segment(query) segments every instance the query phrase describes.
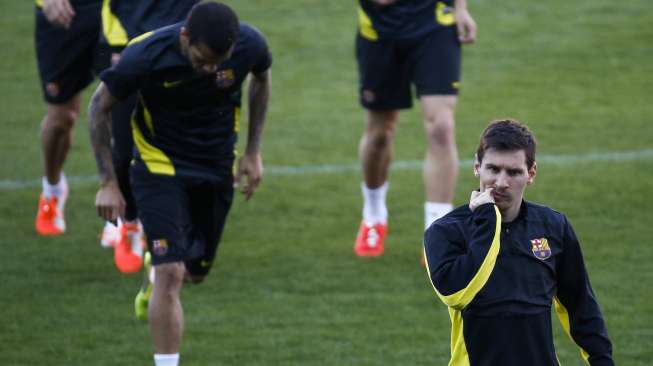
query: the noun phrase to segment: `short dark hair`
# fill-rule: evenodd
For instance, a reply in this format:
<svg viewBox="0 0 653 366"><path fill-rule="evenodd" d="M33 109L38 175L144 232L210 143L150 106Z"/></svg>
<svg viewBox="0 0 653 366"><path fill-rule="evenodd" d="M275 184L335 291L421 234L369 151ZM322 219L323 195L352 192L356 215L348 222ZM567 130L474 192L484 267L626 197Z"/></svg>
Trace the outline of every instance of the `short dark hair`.
<svg viewBox="0 0 653 366"><path fill-rule="evenodd" d="M485 152L489 149L494 149L500 151L509 151L524 150L526 157L526 162L528 169L532 168L535 161L536 145L536 138L526 125L514 119L499 119L491 122L485 129L481 135L479 145L476 154L478 162L481 163Z"/></svg>
<svg viewBox="0 0 653 366"><path fill-rule="evenodd" d="M189 44L194 45L200 43L204 44L217 55L224 55L236 41L239 33L239 21L237 15L231 8L224 4L208 1L196 4L190 11L185 23L185 27L188 33Z"/></svg>

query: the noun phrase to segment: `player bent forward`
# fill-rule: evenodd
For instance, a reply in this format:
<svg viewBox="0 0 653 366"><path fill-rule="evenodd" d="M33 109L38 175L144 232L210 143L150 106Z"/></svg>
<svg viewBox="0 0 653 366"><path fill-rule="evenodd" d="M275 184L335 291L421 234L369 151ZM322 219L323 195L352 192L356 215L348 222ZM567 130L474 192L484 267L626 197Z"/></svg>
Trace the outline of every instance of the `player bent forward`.
<svg viewBox="0 0 653 366"><path fill-rule="evenodd" d="M262 171L260 144L269 95L271 58L263 36L252 28L240 23L235 13L224 4L207 2L194 6L186 21L156 30L137 38L124 50L118 63L100 75L102 81L92 99L89 109L89 127L101 182L95 201L99 215L106 220L114 220L123 214L125 203L117 184L111 154L111 111L117 100L138 92L138 103L131 121L136 151L131 169L134 196L146 235L155 275L148 315L157 366L177 365L183 328L183 313L179 295L185 278L200 283L212 266L226 217L232 203L234 179L232 169L241 83L250 72L252 76L249 92L250 115L247 146L239 165L236 181L244 174L248 179L242 190L249 199L260 182Z"/></svg>

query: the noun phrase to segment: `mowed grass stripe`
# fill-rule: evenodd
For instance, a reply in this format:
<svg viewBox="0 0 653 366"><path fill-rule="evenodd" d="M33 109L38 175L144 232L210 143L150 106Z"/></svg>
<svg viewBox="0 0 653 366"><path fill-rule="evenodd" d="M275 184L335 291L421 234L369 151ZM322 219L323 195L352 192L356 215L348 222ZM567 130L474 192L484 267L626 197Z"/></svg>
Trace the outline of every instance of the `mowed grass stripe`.
<svg viewBox="0 0 653 366"><path fill-rule="evenodd" d="M538 156L537 160L552 165L567 165L579 163L606 162L619 162L645 160L653 159L653 149L643 149L641 150L605 152L599 152L575 155L542 155ZM360 170L360 163L350 163L348 164L331 164L296 166L278 166L272 165L265 168L265 174L278 176L295 175L334 174L351 172ZM15 180L8 179L4 180L0 180L0 190L11 190L32 188L40 186L41 182L39 179L25 180ZM394 169L410 170L421 169L422 165L422 161L418 160L411 160L409 161L396 161L392 163ZM85 175L83 176L77 176L67 177L69 184L74 186L98 181L96 175ZM468 166L473 163L471 159L460 160L459 166Z"/></svg>

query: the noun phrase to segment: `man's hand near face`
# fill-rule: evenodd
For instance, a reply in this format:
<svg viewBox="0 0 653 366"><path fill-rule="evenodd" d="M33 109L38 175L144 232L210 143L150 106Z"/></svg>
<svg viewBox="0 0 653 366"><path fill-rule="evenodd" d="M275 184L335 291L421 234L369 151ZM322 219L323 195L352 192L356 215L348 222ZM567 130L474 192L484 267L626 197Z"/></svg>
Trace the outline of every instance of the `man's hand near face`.
<svg viewBox="0 0 653 366"><path fill-rule="evenodd" d="M482 192L476 190L472 191L469 206L471 211L473 211L478 207L486 203L495 203L493 195L492 197L493 188L489 188Z"/></svg>

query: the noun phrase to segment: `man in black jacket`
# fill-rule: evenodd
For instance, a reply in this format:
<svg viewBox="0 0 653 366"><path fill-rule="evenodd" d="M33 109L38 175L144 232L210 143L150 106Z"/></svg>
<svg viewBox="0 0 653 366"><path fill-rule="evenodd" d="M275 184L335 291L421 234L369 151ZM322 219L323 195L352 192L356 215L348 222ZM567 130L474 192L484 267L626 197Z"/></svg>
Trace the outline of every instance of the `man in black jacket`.
<svg viewBox="0 0 653 366"><path fill-rule="evenodd" d="M536 175L535 138L526 126L514 120L502 120L491 123L482 134L473 170L480 182L480 188L472 192L469 204L459 207L433 224L425 233L425 254L429 276L437 294L448 307L452 323L452 353L450 365L514 365L549 366L558 364L553 342L550 305L555 304L555 309L564 329L580 348L582 357L591 365L613 365L611 344L601 312L588 278L578 240L570 223L564 215L549 208L523 200L525 188L533 182Z"/></svg>

